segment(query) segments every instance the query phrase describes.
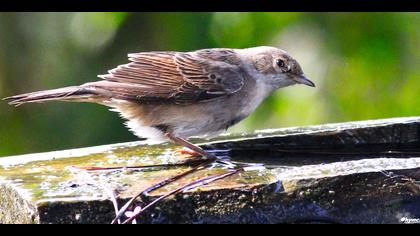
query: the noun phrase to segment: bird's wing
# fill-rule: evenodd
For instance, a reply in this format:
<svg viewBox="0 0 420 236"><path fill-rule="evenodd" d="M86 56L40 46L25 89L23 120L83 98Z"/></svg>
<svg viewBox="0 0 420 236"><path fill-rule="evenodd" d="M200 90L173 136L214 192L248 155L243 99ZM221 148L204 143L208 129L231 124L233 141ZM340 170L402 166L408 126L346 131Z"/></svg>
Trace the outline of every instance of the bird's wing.
<svg viewBox="0 0 420 236"><path fill-rule="evenodd" d="M236 55L233 50L227 49L207 49L188 53L174 52L153 52L129 54L130 63L119 66L112 70L110 70L108 74L99 76L105 80L93 84L100 90L112 97L117 97L144 102L150 102L186 104L207 100L234 93L241 89L244 83L244 79L240 64L240 60Z"/></svg>

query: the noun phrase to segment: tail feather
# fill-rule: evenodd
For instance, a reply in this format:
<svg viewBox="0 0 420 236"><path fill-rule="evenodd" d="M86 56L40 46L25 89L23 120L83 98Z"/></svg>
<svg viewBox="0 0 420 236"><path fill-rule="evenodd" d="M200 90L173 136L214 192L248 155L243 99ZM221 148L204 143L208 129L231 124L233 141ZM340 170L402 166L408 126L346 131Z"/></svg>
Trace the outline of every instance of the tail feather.
<svg viewBox="0 0 420 236"><path fill-rule="evenodd" d="M93 94L83 87L79 86L72 86L70 87L66 87L57 89L47 90L29 93L8 97L2 99L6 101L11 105L18 106L27 103L41 103L47 101L60 100L64 101L75 100L81 100L88 97Z"/></svg>

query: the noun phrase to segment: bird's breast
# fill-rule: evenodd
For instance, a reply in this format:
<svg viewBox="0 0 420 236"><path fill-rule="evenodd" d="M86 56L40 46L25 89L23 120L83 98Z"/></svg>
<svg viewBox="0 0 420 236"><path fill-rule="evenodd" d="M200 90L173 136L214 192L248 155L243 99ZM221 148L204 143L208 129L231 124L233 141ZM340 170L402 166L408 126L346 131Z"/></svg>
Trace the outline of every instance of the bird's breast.
<svg viewBox="0 0 420 236"><path fill-rule="evenodd" d="M244 118L248 116L254 112L257 108L270 93L271 91L264 83L260 82L256 82L256 84L250 88L246 89L248 90L241 92L243 93L238 96L237 95L238 102L237 100L236 104L240 104L238 108L238 115Z"/></svg>

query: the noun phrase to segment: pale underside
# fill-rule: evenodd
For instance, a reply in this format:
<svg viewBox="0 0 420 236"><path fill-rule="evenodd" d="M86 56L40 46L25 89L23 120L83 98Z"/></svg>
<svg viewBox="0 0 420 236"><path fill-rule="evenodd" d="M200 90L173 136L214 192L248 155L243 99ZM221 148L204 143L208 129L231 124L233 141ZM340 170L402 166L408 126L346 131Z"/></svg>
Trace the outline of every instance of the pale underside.
<svg viewBox="0 0 420 236"><path fill-rule="evenodd" d="M113 99L103 104L112 107L112 111L118 112L123 118L127 120L126 125L135 135L142 138L147 138L148 144L154 144L167 141L164 131L158 128L161 124L169 127L169 132L176 136L184 138L198 137L203 138L208 138L216 136L225 131L231 126L242 120L251 114L258 106L268 94L264 84L257 84L251 93L239 92L234 95L215 99L211 101L194 104L183 105L175 104L163 104L159 105L151 104L141 104L123 100Z"/></svg>

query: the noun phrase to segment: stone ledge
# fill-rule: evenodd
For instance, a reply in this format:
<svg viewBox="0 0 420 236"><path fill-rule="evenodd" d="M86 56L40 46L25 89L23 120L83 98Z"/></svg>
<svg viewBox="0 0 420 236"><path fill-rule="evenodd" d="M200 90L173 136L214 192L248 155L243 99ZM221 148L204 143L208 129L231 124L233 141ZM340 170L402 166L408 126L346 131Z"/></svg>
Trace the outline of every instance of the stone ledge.
<svg viewBox="0 0 420 236"><path fill-rule="evenodd" d="M208 148L231 149L229 154L234 161L263 163L267 168L247 171L167 199L141 217L141 223L286 223L307 222L330 223L400 223L401 217L420 218L420 117L402 118L355 122L259 131L251 134L223 136L211 141L196 140ZM141 142L134 142L71 150L0 158L0 223L109 223L115 214L105 189L117 191L120 206L138 191L169 176L173 176L188 167L136 171L132 170L104 171L90 173L76 169L71 166L117 166L174 163L186 160L185 156L172 154L176 147L168 144L148 146ZM219 167L193 174L153 193L148 197L155 198L182 183L202 176L226 171Z"/></svg>

